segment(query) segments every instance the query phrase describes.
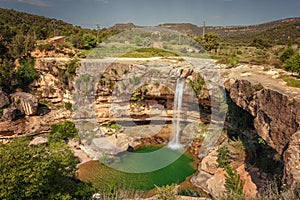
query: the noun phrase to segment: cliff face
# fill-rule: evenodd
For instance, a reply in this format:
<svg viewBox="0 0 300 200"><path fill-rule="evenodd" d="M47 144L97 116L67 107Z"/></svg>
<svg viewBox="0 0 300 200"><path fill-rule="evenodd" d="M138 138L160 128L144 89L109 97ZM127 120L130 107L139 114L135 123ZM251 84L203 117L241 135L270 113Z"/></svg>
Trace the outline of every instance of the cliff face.
<svg viewBox="0 0 300 200"><path fill-rule="evenodd" d="M74 77L71 75L66 73L66 65L71 61L68 59L60 59L56 58L50 59L37 59L35 67L39 74L39 78L31 85L32 94L33 93L37 96L40 101L45 101L50 102L54 104L58 104L64 102L70 102L73 96L71 95L73 87Z"/></svg>
<svg viewBox="0 0 300 200"><path fill-rule="evenodd" d="M254 118L254 126L257 132L266 142L270 146L278 152L283 157L284 167L284 180L288 185L293 186L300 180L300 173L299 169L300 165L300 119L300 102L297 97L285 94L283 92L279 92L270 88L266 88L262 85L245 80L239 79L232 82L228 81L225 86L229 92L230 97L237 105L250 113Z"/></svg>

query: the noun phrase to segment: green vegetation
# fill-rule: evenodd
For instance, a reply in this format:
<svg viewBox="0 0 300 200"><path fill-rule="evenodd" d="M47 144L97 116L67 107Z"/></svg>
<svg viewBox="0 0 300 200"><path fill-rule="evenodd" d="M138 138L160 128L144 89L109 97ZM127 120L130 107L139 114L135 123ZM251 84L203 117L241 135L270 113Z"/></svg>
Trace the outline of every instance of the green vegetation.
<svg viewBox="0 0 300 200"><path fill-rule="evenodd" d="M220 146L222 147L218 148L217 153L218 151L217 163L218 161L218 167L225 168L229 165L231 161L230 162L229 155L229 151L227 147L225 146Z"/></svg>
<svg viewBox="0 0 300 200"><path fill-rule="evenodd" d="M52 125L52 127L50 137L50 141L57 141L69 139L74 138L78 138L78 132L76 128L74 123L69 121L66 121L60 124L56 124Z"/></svg>
<svg viewBox="0 0 300 200"><path fill-rule="evenodd" d="M203 48L207 51L217 50L217 49L219 45L220 38L219 38L218 34L214 33L208 33L204 35L204 37L197 38L196 36L195 40L197 41L201 44Z"/></svg>
<svg viewBox="0 0 300 200"><path fill-rule="evenodd" d="M25 57L27 58L24 58L19 61L20 66L17 70L15 75L17 80L17 85L16 87L22 88L24 89L36 79L40 76L38 74L34 67L35 63L35 62L34 58L30 57Z"/></svg>
<svg viewBox="0 0 300 200"><path fill-rule="evenodd" d="M218 164L218 167L224 168L226 172L225 177L225 187L228 193L227 195L231 196L235 196L243 197L243 191L244 181L241 180L240 176L237 172L236 170L232 169L231 162L230 154L232 154L233 153L229 151L228 146L222 146L216 151L218 152L218 156L217 160ZM233 145L235 144L234 142Z"/></svg>
<svg viewBox="0 0 300 200"><path fill-rule="evenodd" d="M288 49L284 51L282 55L281 54L280 59L283 63L284 62L289 59L289 58L295 54L294 50L290 48L288 48Z"/></svg>
<svg viewBox="0 0 300 200"><path fill-rule="evenodd" d="M107 128L113 129L117 131L118 131L123 127L121 125L116 123L114 123L106 125Z"/></svg>
<svg viewBox="0 0 300 200"><path fill-rule="evenodd" d="M163 187L157 187L156 185L156 198L159 200L176 200L177 198L177 192L176 185L174 184L170 184L172 185L161 186Z"/></svg>
<svg viewBox="0 0 300 200"><path fill-rule="evenodd" d="M96 36L95 36L91 34L84 34L83 37L84 45L84 49L90 49L96 47L97 43L97 39Z"/></svg>
<svg viewBox="0 0 300 200"><path fill-rule="evenodd" d="M290 72L295 73L300 77L300 56L299 54L295 54L293 55L284 62L284 68L285 70Z"/></svg>
<svg viewBox="0 0 300 200"><path fill-rule="evenodd" d="M218 59L218 63L225 64L229 66L230 67L236 67L239 63L240 60L239 57L235 56L213 56L213 58L217 58Z"/></svg>
<svg viewBox="0 0 300 200"><path fill-rule="evenodd" d="M228 194L234 194L239 196L243 196L243 191L244 181L242 181L239 174L238 175L235 169L234 171L230 165L229 165L224 169L226 170L225 179L226 180L225 185L226 190L230 193Z"/></svg>
<svg viewBox="0 0 300 200"><path fill-rule="evenodd" d="M175 156L181 155L176 161L165 167L156 171L151 172L147 173L127 173L116 170L98 162L87 163L81 166L82 171L85 168L87 171L83 178L84 180L91 181L97 190L102 191L107 191L111 186L115 186L118 188L129 190L138 190L147 191L155 188L155 185L159 187L167 185L174 183L178 184L184 181L188 176L192 175L196 170L189 164L193 161L190 156L182 153L165 148L161 150L161 155L160 159L156 159L158 163L161 158L171 158ZM130 167L133 169L137 167L141 168L150 165L156 165L153 162L149 163L142 163L137 161L135 153L133 154L122 156L121 155L119 163L117 162L112 166L117 165ZM140 148L135 151L137 153L147 153L158 150L160 147L149 146L145 146Z"/></svg>
<svg viewBox="0 0 300 200"><path fill-rule="evenodd" d="M300 80L293 77L288 76L284 75L279 76L279 78L283 80L287 83L288 86L293 87L300 88Z"/></svg>
<svg viewBox="0 0 300 200"><path fill-rule="evenodd" d="M204 85L205 85L205 81L199 74L199 77L198 75L194 81L190 81L189 83L193 90L195 94L196 95L198 96L202 90Z"/></svg>
<svg viewBox="0 0 300 200"><path fill-rule="evenodd" d="M177 57L178 55L172 52L167 51L162 49L152 48L142 48L135 50L125 54L120 57L138 58L142 58L159 57Z"/></svg>
<svg viewBox="0 0 300 200"><path fill-rule="evenodd" d="M77 159L64 141L60 140L52 140L48 143L36 146L30 146L27 137L20 138L11 140L9 144L0 144L0 199L14 200L29 199L77 199L79 200L91 197L94 191L91 186L80 181L75 178Z"/></svg>
<svg viewBox="0 0 300 200"><path fill-rule="evenodd" d="M29 56L28 57L24 57L18 61L20 65L16 70L13 60L8 59L0 60L0 89L8 93L12 93L15 89L20 88L27 90L27 88L37 77L38 79L38 74L35 69L34 66L34 62L35 64L34 58L33 58Z"/></svg>

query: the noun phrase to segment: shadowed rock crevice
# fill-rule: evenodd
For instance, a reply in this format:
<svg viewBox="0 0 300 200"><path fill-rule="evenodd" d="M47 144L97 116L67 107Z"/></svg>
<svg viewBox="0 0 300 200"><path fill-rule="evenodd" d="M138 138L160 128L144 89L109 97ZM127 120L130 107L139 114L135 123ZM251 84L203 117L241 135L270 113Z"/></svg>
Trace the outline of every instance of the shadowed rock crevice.
<svg viewBox="0 0 300 200"><path fill-rule="evenodd" d="M276 151L278 155L275 157L282 159L284 165L283 176L283 183L293 187L299 179L299 170L296 169L300 166L300 161L297 157L299 150L298 140L299 124L300 105L298 102L299 99L271 89L262 87L258 84L253 84L252 82L244 80L237 80L226 86L230 97L236 104L238 106L249 113L254 119L254 126L257 133L263 140L259 139L261 143L264 143ZM266 156L273 156L271 154Z"/></svg>

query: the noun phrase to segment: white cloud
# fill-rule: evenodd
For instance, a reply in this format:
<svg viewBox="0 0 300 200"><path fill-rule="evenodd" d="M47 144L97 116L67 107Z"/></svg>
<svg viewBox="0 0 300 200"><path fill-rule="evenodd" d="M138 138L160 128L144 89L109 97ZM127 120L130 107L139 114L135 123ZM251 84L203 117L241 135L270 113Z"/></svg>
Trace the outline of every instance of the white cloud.
<svg viewBox="0 0 300 200"><path fill-rule="evenodd" d="M18 2L32 5L39 6L48 6L50 5L46 2L42 0L18 0Z"/></svg>

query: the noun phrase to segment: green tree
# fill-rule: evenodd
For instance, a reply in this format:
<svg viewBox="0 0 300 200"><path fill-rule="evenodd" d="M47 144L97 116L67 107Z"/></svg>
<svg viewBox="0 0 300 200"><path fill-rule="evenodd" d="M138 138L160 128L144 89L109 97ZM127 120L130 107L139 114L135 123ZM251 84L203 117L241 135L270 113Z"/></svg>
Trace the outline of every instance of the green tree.
<svg viewBox="0 0 300 200"><path fill-rule="evenodd" d="M28 57L21 59L19 62L20 66L17 70L15 74L15 76L17 80L17 87L25 89L27 89L28 85L32 83L32 82L40 76L38 74L34 67L35 63L35 62L34 58L30 57Z"/></svg>
<svg viewBox="0 0 300 200"><path fill-rule="evenodd" d="M96 36L95 36L91 34L85 34L83 35L84 47L86 49L90 49L96 47L97 43L97 40Z"/></svg>
<svg viewBox="0 0 300 200"><path fill-rule="evenodd" d="M15 65L13 61L14 60L5 59L1 62L0 60L0 89L8 93L12 92L15 84L16 84L14 80L14 71Z"/></svg>
<svg viewBox="0 0 300 200"><path fill-rule="evenodd" d="M220 38L219 37L216 33L208 33L203 36L205 37L197 38L195 39L199 42L200 42L204 49L208 51L214 50L218 50L217 49L219 45Z"/></svg>
<svg viewBox="0 0 300 200"><path fill-rule="evenodd" d="M13 38L9 46L9 51L10 55L14 58L20 58L28 54L29 53L34 49L36 41L35 41L33 37L29 35L25 35L21 33L19 33Z"/></svg>
<svg viewBox="0 0 300 200"><path fill-rule="evenodd" d="M10 143L5 145L1 144L0 147L0 199L14 200L23 199L81 199L90 197L92 193L90 186L74 179L77 161L73 154L66 144L66 143L62 141L36 146L29 146L29 141L25 138L19 138L17 139L13 139Z"/></svg>
<svg viewBox="0 0 300 200"><path fill-rule="evenodd" d="M300 56L299 54L295 54L293 55L288 59L284 62L284 68L285 70L293 73L297 73L300 78Z"/></svg>
<svg viewBox="0 0 300 200"><path fill-rule="evenodd" d="M83 37L84 36L78 34L74 35L70 37L70 42L72 43L74 47L79 49L83 49L85 44L83 38Z"/></svg>
<svg viewBox="0 0 300 200"><path fill-rule="evenodd" d="M294 50L290 48L288 48L288 49L284 51L282 55L281 54L280 59L283 63L284 62L289 59L289 58L295 54Z"/></svg>

